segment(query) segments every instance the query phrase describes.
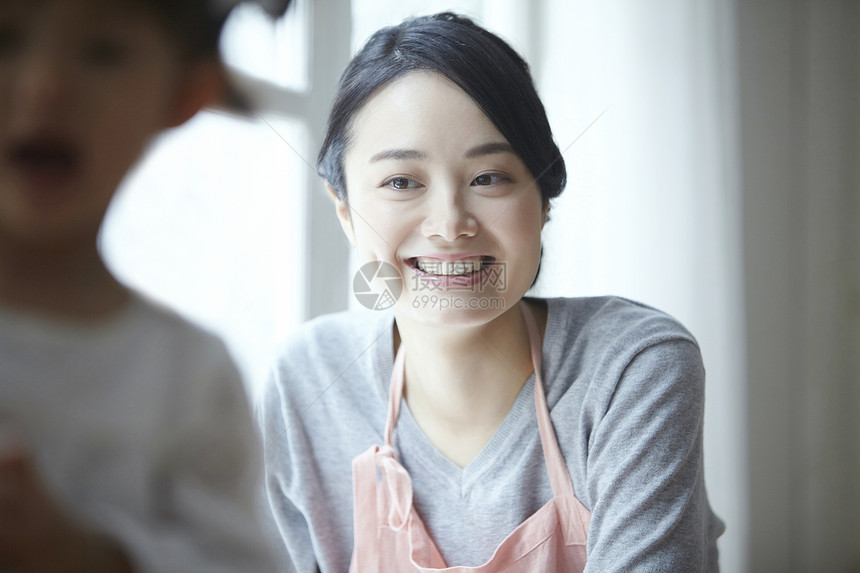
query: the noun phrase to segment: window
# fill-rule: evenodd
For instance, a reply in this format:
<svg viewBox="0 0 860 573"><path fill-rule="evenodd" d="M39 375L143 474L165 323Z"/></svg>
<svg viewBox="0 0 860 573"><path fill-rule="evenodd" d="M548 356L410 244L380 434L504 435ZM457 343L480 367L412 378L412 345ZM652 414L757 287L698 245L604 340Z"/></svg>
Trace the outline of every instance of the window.
<svg viewBox="0 0 860 573"><path fill-rule="evenodd" d="M122 186L111 207L102 230L101 247L108 264L123 281L220 335L226 342L252 391L256 391L265 377L274 346L304 317L306 246L305 238L309 189L316 181L306 160L312 158L308 122L300 105L308 90L307 2L298 0L285 17L273 22L255 5L243 6L233 12L225 27L221 45L225 62L245 80L262 89L269 103L250 118L214 111L203 111L185 125L161 135Z"/></svg>

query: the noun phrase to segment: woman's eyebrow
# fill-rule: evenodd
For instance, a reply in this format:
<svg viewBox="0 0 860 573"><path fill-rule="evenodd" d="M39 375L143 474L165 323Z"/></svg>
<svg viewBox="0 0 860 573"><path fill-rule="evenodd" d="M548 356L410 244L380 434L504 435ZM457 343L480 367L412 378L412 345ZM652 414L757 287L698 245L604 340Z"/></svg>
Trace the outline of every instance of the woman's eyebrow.
<svg viewBox="0 0 860 573"><path fill-rule="evenodd" d="M506 142L493 142L479 145L468 150L465 154L465 158L474 158L480 156L501 153L515 153L511 145Z"/></svg>
<svg viewBox="0 0 860 573"><path fill-rule="evenodd" d="M407 148L389 148L378 152L371 156L369 162L372 163L385 160L423 160L428 158L427 154L419 150ZM515 153L511 145L506 142L492 142L479 145L470 149L464 154L466 158L473 158L485 155L504 153Z"/></svg>
<svg viewBox="0 0 860 573"><path fill-rule="evenodd" d="M371 157L369 161L370 163L386 160L422 160L428 158L426 153L413 149L395 148L390 148L378 152Z"/></svg>

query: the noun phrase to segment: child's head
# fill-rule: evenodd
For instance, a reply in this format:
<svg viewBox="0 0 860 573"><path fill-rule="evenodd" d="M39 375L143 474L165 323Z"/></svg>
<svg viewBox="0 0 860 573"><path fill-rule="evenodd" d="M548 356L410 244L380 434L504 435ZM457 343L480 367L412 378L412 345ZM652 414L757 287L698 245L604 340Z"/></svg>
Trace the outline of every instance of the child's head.
<svg viewBox="0 0 860 573"><path fill-rule="evenodd" d="M543 197L546 202L562 193L566 178L564 161L554 141L544 108L534 87L527 64L510 46L497 36L475 24L469 19L450 13L408 19L399 25L382 29L375 33L350 63L342 76L329 118L326 137L318 158L318 169L342 201L346 196L343 159L350 142L351 121L370 97L384 86L408 73L421 70L437 73L457 85L477 104L519 155L537 180Z"/></svg>
<svg viewBox="0 0 860 573"><path fill-rule="evenodd" d="M111 196L150 138L164 128L182 123L220 95L223 75L217 55L217 38L224 15L206 11L204 0L4 0L0 5L0 241L18 240L39 245L95 236Z"/></svg>

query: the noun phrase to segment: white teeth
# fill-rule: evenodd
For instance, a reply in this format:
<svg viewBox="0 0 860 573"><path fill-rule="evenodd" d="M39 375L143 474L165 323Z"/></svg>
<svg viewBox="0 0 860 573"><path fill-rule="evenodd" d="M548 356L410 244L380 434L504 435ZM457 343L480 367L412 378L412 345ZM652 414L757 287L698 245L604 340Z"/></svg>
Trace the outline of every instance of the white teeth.
<svg viewBox="0 0 860 573"><path fill-rule="evenodd" d="M416 259L416 267L422 271L429 274L448 276L468 275L481 270L483 266L483 262L479 259L475 260L443 261L436 259Z"/></svg>

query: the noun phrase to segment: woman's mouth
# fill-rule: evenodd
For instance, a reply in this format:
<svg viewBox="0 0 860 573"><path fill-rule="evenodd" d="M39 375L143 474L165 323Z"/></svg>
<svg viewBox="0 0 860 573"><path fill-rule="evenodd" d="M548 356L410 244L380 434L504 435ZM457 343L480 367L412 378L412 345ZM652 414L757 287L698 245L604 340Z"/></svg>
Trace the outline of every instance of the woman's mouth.
<svg viewBox="0 0 860 573"><path fill-rule="evenodd" d="M493 257L485 256L477 256L460 259L447 260L431 257L414 257L407 259L407 263L413 268L426 275L444 277L452 277L472 275L479 272L488 264L494 261Z"/></svg>
<svg viewBox="0 0 860 573"><path fill-rule="evenodd" d="M424 289L433 291L441 289L482 291L497 266L496 259L490 256L466 255L461 258L447 256L443 258L428 256L413 257L406 260L407 265L413 269L413 288L420 291Z"/></svg>

